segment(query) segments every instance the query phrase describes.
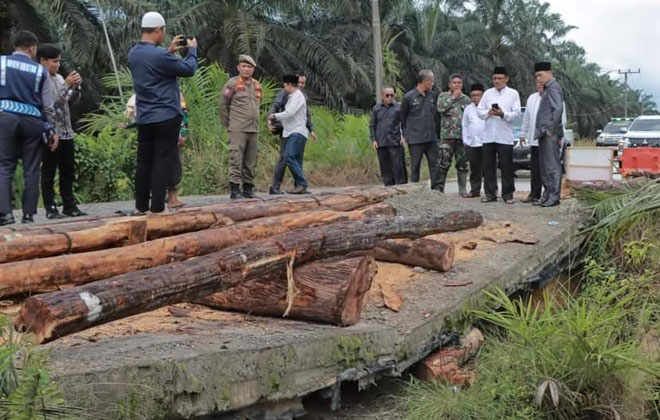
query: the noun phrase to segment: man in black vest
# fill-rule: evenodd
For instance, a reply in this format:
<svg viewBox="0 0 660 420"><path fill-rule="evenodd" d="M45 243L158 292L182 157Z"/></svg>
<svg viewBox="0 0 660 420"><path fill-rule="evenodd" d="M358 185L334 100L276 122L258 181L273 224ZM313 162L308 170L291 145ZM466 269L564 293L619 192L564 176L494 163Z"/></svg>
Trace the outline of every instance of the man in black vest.
<svg viewBox="0 0 660 420"><path fill-rule="evenodd" d="M51 84L48 80L48 71L41 65L35 62L38 40L33 33L19 30L14 39L15 52L8 56L0 56L0 226L14 223L11 190L19 155L22 157L24 174L24 189L22 201L23 216L22 223L32 223L37 210L39 191L39 171L41 162L43 142L47 143L50 149L54 151L58 144L58 138L54 131L55 123L54 99Z"/></svg>

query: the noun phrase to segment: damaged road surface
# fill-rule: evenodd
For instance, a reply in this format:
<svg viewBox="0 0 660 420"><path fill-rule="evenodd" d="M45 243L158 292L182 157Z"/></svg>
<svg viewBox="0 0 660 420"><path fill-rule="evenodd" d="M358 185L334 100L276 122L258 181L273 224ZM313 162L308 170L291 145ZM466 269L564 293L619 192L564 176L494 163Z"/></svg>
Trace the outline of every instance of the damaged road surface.
<svg viewBox="0 0 660 420"><path fill-rule="evenodd" d="M475 210L483 215L484 223L478 228L428 237L455 245L454 265L445 273L380 261L360 322L346 327L220 311L189 303L173 305L85 330L47 344L52 374L66 392L72 406L85 407L91 412L126 419L252 418L294 418L304 415L301 398L320 390L334 409L341 406L340 383L352 380L364 387L384 376L397 376L441 346L451 335L465 327L464 309L479 307L482 290L497 286L511 293L545 281L577 259L580 241L576 234L584 218L571 202L549 209L522 204L487 203L426 191L419 191L391 198L387 202L395 207L398 215L439 215L450 211Z"/></svg>

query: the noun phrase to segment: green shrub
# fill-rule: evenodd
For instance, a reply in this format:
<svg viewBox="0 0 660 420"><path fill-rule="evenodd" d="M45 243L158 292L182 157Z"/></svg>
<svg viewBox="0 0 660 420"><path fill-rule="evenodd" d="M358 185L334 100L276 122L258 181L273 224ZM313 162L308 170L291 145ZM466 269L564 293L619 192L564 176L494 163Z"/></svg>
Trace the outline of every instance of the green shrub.
<svg viewBox="0 0 660 420"><path fill-rule="evenodd" d="M80 410L65 406L62 395L50 378L48 371L44 366L46 358L43 352L38 351L37 348L14 334L10 319L5 316L0 316L0 420L42 420L46 419L59 420L72 420L79 418Z"/></svg>
<svg viewBox="0 0 660 420"><path fill-rule="evenodd" d="M130 200L133 196L137 146L135 130L128 130L109 125L94 136L83 134L77 135L75 141L76 167L76 181L74 191L79 202L96 202Z"/></svg>
<svg viewBox="0 0 660 420"><path fill-rule="evenodd" d="M409 418L415 420L530 419L534 418L561 419L621 418L642 419L654 403L655 395L654 387L660 373L660 364L656 356L644 352L636 319L649 319L634 312L641 309L629 307L630 289L611 289L600 287L581 297L563 296L559 299L546 294L543 309L531 302L511 299L502 291L487 293L491 306L501 308L497 311L474 311L475 315L492 328L476 364L477 382L471 388L458 390L444 385L413 382L404 402Z"/></svg>

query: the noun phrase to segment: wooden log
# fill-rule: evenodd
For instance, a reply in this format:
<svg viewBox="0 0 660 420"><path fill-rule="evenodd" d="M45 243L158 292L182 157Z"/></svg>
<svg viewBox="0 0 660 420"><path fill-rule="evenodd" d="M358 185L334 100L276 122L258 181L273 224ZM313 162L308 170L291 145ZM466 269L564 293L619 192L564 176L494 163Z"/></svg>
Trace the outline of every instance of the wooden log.
<svg viewBox="0 0 660 420"><path fill-rule="evenodd" d="M365 204L358 204L357 206L343 209L334 208L338 210L351 210L361 206L380 202L395 195L405 194L420 187L410 184L387 187L351 187L336 189L332 191L313 195L272 197L265 199L243 200L232 202L227 202L209 205L191 205L178 210L175 214L226 209L238 209L260 203L291 202L298 202L303 201L312 202L316 201L318 205L309 209L326 206L322 203L331 203L336 196L349 196L354 199L358 198ZM24 235L31 234L43 234L67 232L81 230L101 226L107 223L126 218L120 214L115 213L102 216L91 216L51 221L45 224L0 226L0 242L4 241L4 236L19 233Z"/></svg>
<svg viewBox="0 0 660 420"><path fill-rule="evenodd" d="M294 319L307 320L344 326L355 324L359 319L366 300L364 298L378 269L373 257L366 256L341 260L324 260L313 262L297 267L293 271L294 286L296 291L288 317ZM268 316L282 317L287 310L287 278L276 275L270 275L197 300L195 302L215 309L236 311Z"/></svg>
<svg viewBox="0 0 660 420"><path fill-rule="evenodd" d="M216 229L210 229L154 240L131 246L102 250L81 254L70 254L41 259L0 264L0 297L26 293L48 292L60 286L79 285L121 274L127 273L204 255L250 240L255 240L296 229L346 220L357 220L378 215L394 215L394 210L390 205L378 204L350 212L343 212L331 210L318 210L257 219Z"/></svg>
<svg viewBox="0 0 660 420"><path fill-rule="evenodd" d="M343 255L352 251L371 248L383 240L394 238L413 238L477 227L483 222L482 216L474 211L450 212L442 216L414 217L391 217L373 218L360 221L340 222L325 226L297 230L225 249L215 253L189 260L114 277L67 290L31 297L26 300L15 318L16 331L28 331L35 334L37 341L44 342L100 324L176 303L192 301L264 276L284 273L290 261L300 264L320 259Z"/></svg>
<svg viewBox="0 0 660 420"><path fill-rule="evenodd" d="M459 346L442 348L427 357L418 363L414 370L415 375L420 379L424 381L432 381L439 380L450 385L465 386L472 385L476 377L473 372L464 372L461 368L468 360L476 356L483 345L484 341L484 335L476 328L472 328L468 333L461 338Z"/></svg>
<svg viewBox="0 0 660 420"><path fill-rule="evenodd" d="M138 217L111 218L107 222L88 229L77 229L80 225L65 225L48 227L50 232L46 234L34 234L27 232L14 232L10 234L0 235L0 263L33 259L71 253L86 252L121 245L128 245L137 243L134 233L137 223L146 223L146 234L145 238L149 240L226 225L237 222L321 208L347 211L382 201L400 192L394 189L374 188L348 194L336 194L314 197L305 197L297 199L281 199L265 201L226 203L161 215L153 215Z"/></svg>
<svg viewBox="0 0 660 420"><path fill-rule="evenodd" d="M379 261L398 263L413 266L417 266L437 271L444 272L451 270L455 255L455 248L454 244L423 238L411 241L393 240L383 241L378 244L371 250L352 253L348 257L360 255L370 255Z"/></svg>

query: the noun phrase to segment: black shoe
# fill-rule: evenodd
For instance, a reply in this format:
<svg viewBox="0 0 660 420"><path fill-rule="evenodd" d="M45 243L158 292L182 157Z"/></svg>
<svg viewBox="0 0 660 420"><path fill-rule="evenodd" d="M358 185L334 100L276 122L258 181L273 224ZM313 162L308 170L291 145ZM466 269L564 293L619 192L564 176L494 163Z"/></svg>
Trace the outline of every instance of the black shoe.
<svg viewBox="0 0 660 420"><path fill-rule="evenodd" d="M34 216L32 215L28 215L24 214L22 218L21 223L24 224L34 223Z"/></svg>
<svg viewBox="0 0 660 420"><path fill-rule="evenodd" d="M481 200L482 203L486 203L495 202L497 201L497 198L495 198L483 197Z"/></svg>
<svg viewBox="0 0 660 420"><path fill-rule="evenodd" d="M62 216L59 212L56 206L47 206L45 207L46 213L46 218L49 219L58 219L62 218Z"/></svg>
<svg viewBox="0 0 660 420"><path fill-rule="evenodd" d="M247 199L253 199L258 197L253 193L253 186L252 184L244 183L243 186L242 196Z"/></svg>
<svg viewBox="0 0 660 420"><path fill-rule="evenodd" d="M15 223L15 219L13 215L13 213L7 213L5 214L0 214L0 226L10 225L11 224Z"/></svg>
<svg viewBox="0 0 660 420"><path fill-rule="evenodd" d="M522 203L528 203L533 204L539 202L539 199L532 197L528 196L527 198L521 200Z"/></svg>
<svg viewBox="0 0 660 420"><path fill-rule="evenodd" d="M269 189L269 195L281 195L285 193L278 188L276 188L272 186Z"/></svg>
<svg viewBox="0 0 660 420"><path fill-rule="evenodd" d="M243 197L241 193L239 184L231 183L230 184L230 199L233 200L239 199L243 198Z"/></svg>
<svg viewBox="0 0 660 420"><path fill-rule="evenodd" d="M69 209L63 210L63 214L70 217L77 217L86 216L87 214L88 213L81 211L79 208L75 207L71 209Z"/></svg>
<svg viewBox="0 0 660 420"><path fill-rule="evenodd" d="M557 201L546 201L540 204L538 204L542 207L550 207L559 206L561 202Z"/></svg>
<svg viewBox="0 0 660 420"><path fill-rule="evenodd" d="M297 194L295 195L304 194L309 194L309 193L305 187L298 185L292 190L286 192L289 194Z"/></svg>

